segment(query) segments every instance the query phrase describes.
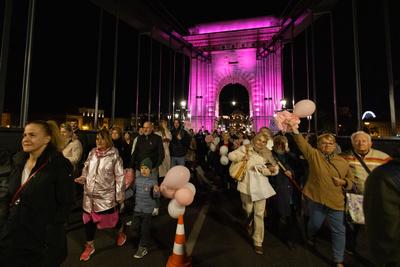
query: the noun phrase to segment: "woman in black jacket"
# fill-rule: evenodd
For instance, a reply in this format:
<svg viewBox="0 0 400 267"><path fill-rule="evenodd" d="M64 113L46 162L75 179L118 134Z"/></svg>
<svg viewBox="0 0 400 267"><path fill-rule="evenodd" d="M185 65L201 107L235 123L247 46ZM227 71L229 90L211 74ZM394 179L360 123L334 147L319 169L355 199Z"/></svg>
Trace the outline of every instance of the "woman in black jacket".
<svg viewBox="0 0 400 267"><path fill-rule="evenodd" d="M73 202L73 192L72 165L60 152L61 141L57 126L54 122L34 121L25 126L22 142L23 151L16 154L13 159L13 164L9 180L8 198L9 208L7 219L0 233L0 258L1 266L60 266L67 254L67 246L64 225L67 220L68 213Z"/></svg>

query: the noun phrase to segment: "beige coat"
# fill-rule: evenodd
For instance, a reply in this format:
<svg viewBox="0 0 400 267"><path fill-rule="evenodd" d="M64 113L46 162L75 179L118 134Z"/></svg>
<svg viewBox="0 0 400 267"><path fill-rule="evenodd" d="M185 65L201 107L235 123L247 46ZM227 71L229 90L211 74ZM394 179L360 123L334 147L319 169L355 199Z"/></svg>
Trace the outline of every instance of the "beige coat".
<svg viewBox="0 0 400 267"><path fill-rule="evenodd" d="M87 178L84 186L83 205L84 210L89 213L93 211L95 212L99 212L113 208L124 200L125 187L123 169L123 163L117 149L112 146L109 151L107 151L106 155L100 158L97 157L95 152L96 148L92 149L84 165L82 172L82 176Z"/></svg>
<svg viewBox="0 0 400 267"><path fill-rule="evenodd" d="M250 144L248 151L249 159L246 166L246 170L254 170L254 166L258 165L262 165L268 163L272 163L274 159L266 159L258 154ZM242 160L246 153L246 146L243 145L228 154L228 158L233 162L237 162ZM242 181L238 182L237 189L238 191L250 196L250 176L246 173ZM263 173L267 176L271 176L277 175L279 171L279 166L278 168L277 164L273 172Z"/></svg>
<svg viewBox="0 0 400 267"><path fill-rule="evenodd" d="M82 156L83 151L81 143L78 139L73 140L69 141L65 147L62 152L65 158L66 158L70 161L74 168L74 170L75 172L77 168Z"/></svg>
<svg viewBox="0 0 400 267"><path fill-rule="evenodd" d="M161 177L165 177L166 174L169 170L171 165L171 161L169 147L170 142L165 142L163 141L164 154L164 158L162 163L161 164L158 169L158 176ZM172 136L169 130L166 130L165 132L165 136L162 135L161 131L155 132L155 134L160 135L163 140L166 138L170 140L172 140Z"/></svg>
<svg viewBox="0 0 400 267"><path fill-rule="evenodd" d="M301 134L294 134L293 136L296 143L303 154L309 165L309 175L305 186L303 192L307 197L316 202L335 210L343 211L345 207L345 202L343 188L340 186L336 186L333 182L332 177L336 177L344 179L347 181L347 189L352 188L353 182L353 175L349 165L345 159L337 155L332 158L329 163L324 157L321 151L312 147L304 138Z"/></svg>

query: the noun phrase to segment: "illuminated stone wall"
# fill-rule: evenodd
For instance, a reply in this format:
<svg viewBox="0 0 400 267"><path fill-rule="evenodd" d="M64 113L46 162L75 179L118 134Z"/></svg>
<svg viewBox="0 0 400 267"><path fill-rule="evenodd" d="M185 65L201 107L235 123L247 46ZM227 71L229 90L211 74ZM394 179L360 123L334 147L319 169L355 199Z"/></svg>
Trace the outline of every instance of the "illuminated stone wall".
<svg viewBox="0 0 400 267"><path fill-rule="evenodd" d="M239 22L226 22L225 29L223 23L216 23L218 27L213 30L212 24L203 25L204 30L200 24L192 31L193 35L184 38L205 52L208 60L198 56L192 57L191 62L190 84L188 100L188 110L191 116L191 125L195 131L203 127L209 130L214 129L216 120L219 116L218 103L219 95L224 86L237 83L241 84L249 91L250 115L253 119L253 130L257 130L263 126L268 126L275 110L280 108L280 101L282 97L281 46L278 42L264 58L257 58L257 53L272 37L279 29L275 26L279 21L274 18L267 17L263 20L259 18L252 24L248 18L242 26ZM231 25L235 25L235 30L230 30Z"/></svg>

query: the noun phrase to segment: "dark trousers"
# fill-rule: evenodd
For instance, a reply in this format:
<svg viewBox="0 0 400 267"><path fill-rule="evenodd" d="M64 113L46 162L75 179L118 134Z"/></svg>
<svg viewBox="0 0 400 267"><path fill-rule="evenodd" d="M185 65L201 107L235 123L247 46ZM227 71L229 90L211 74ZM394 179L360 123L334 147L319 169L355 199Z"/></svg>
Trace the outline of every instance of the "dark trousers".
<svg viewBox="0 0 400 267"><path fill-rule="evenodd" d="M97 223L94 223L92 220L85 224L84 223L85 232L87 241L93 241L97 230ZM120 216L115 227L115 229L119 230L122 226L122 222ZM113 208L108 210L100 212L100 214L110 214L114 212L116 210Z"/></svg>
<svg viewBox="0 0 400 267"><path fill-rule="evenodd" d="M140 233L140 239L139 246L148 248L147 247L151 244L151 236L152 218L152 214L150 213L134 212L132 225L133 227L133 231Z"/></svg>
<svg viewBox="0 0 400 267"><path fill-rule="evenodd" d="M346 222L346 248L352 251L354 251L356 247L357 237L361 226L357 224L353 224L348 222Z"/></svg>
<svg viewBox="0 0 400 267"><path fill-rule="evenodd" d="M289 242L293 242L301 238L301 230L297 220L297 216L292 206L292 212L290 216L280 216L278 225L279 233L284 240L284 241Z"/></svg>

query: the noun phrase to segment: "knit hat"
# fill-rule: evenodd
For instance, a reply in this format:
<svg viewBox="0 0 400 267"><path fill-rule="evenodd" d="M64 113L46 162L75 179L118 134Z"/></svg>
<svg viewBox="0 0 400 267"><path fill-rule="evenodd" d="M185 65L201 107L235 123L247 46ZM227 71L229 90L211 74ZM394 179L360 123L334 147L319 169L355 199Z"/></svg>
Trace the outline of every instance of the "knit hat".
<svg viewBox="0 0 400 267"><path fill-rule="evenodd" d="M140 166L145 166L149 168L150 169L152 169L152 162L150 158L146 158L142 160L140 164Z"/></svg>

